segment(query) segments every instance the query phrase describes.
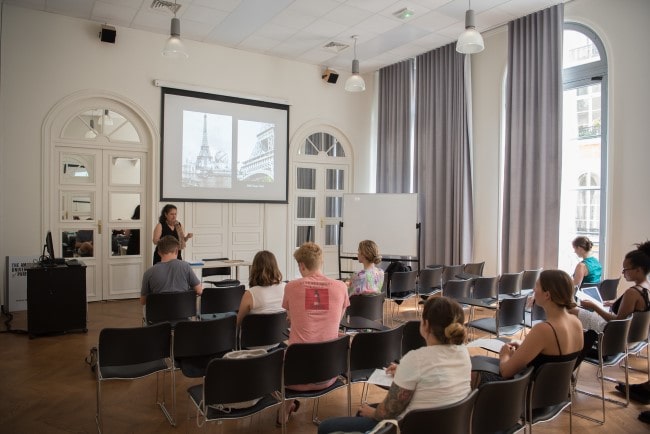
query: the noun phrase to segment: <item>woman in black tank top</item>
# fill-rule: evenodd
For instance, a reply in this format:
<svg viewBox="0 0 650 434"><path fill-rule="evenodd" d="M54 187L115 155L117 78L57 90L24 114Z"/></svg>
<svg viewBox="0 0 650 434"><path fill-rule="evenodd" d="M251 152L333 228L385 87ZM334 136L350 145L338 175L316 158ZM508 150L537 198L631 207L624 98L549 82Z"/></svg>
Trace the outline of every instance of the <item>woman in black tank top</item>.
<svg viewBox="0 0 650 434"><path fill-rule="evenodd" d="M559 270L546 270L541 273L534 290L535 302L545 310L547 318L546 322L536 324L531 330L521 344L513 343L507 344L502 347L499 356L499 375L484 371L478 372L480 376L479 384L490 381L512 378L516 374L528 366L533 366L537 367L545 362L576 359L583 346L583 337L582 326L575 316L568 313L568 309L575 307L573 299L573 282L571 278L566 272ZM477 379L473 377L473 385Z"/></svg>

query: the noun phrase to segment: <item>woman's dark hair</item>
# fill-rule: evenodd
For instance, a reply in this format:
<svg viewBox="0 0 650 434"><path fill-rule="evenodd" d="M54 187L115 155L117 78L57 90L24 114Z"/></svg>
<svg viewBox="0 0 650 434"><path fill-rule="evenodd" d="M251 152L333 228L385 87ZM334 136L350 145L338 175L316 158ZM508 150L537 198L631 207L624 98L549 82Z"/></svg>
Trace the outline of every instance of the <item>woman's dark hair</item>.
<svg viewBox="0 0 650 434"><path fill-rule="evenodd" d="M133 220L139 220L140 218L140 205L137 205L135 209L134 210L133 214L131 218Z"/></svg>
<svg viewBox="0 0 650 434"><path fill-rule="evenodd" d="M567 273L561 270L545 270L540 273L539 281L541 288L545 292L549 292L551 300L557 305L569 309L576 307L576 304L574 300L574 286L573 281Z"/></svg>
<svg viewBox="0 0 650 434"><path fill-rule="evenodd" d="M280 283L282 280L282 275L280 271L274 254L269 251L264 250L258 252L254 257L250 268L249 283L249 287L257 286L261 286L265 287Z"/></svg>
<svg viewBox="0 0 650 434"><path fill-rule="evenodd" d="M166 214L170 212L169 211L173 209L177 209L178 208L174 205L172 204L168 204L164 206L161 212L161 214L159 218L159 223L164 224L166 221Z"/></svg>
<svg viewBox="0 0 650 434"><path fill-rule="evenodd" d="M588 238L584 236L578 236L573 240L572 244L574 248L580 247L582 248L587 252L591 251L593 247L593 242Z"/></svg>
<svg viewBox="0 0 650 434"><path fill-rule="evenodd" d="M427 300L424 306L422 314L422 319L427 321L431 332L440 343L460 345L465 343L466 337L466 329L464 325L464 313L462 307L454 300L444 296L442 297L432 297Z"/></svg>
<svg viewBox="0 0 650 434"><path fill-rule="evenodd" d="M629 252L625 255L625 259L629 261L631 266L636 268L637 267L641 268L644 272L646 274L650 273L650 241L646 241L646 242L635 244L638 248Z"/></svg>

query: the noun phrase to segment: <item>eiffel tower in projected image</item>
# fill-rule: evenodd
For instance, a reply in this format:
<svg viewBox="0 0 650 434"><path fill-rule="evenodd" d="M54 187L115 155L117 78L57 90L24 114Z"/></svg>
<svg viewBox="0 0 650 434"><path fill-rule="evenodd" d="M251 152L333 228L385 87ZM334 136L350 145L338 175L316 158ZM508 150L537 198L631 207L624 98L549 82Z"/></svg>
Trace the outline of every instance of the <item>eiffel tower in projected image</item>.
<svg viewBox="0 0 650 434"><path fill-rule="evenodd" d="M218 150L212 155L208 142L207 127L207 114L203 114L203 125L202 144L198 155L194 164L186 165L183 169L183 184L197 187L218 188L230 188L232 183L231 174L230 156L225 152Z"/></svg>

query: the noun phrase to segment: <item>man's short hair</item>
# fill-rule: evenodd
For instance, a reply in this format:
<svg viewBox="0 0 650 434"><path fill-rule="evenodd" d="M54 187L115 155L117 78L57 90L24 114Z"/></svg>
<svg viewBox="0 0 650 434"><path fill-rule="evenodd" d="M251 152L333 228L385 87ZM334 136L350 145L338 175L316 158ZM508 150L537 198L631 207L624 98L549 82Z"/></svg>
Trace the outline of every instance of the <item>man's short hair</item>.
<svg viewBox="0 0 650 434"><path fill-rule="evenodd" d="M179 240L175 237L171 235L167 235L159 239L157 246L159 254L165 254L177 252L180 248L180 244Z"/></svg>
<svg viewBox="0 0 650 434"><path fill-rule="evenodd" d="M308 270L312 271L317 269L321 267L322 263L322 249L316 243L310 242L306 242L299 247L294 253L293 255L295 259L298 263L302 263Z"/></svg>

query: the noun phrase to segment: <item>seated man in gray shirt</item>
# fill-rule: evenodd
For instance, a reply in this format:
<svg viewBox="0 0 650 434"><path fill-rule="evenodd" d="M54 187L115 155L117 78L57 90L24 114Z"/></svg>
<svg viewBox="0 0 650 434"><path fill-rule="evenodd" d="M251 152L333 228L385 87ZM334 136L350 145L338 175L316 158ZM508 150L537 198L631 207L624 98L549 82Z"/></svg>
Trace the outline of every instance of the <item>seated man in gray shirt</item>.
<svg viewBox="0 0 650 434"><path fill-rule="evenodd" d="M157 243L158 251L161 257L161 261L150 268L144 273L142 283L140 300L142 305L146 305L146 298L148 294L157 293L182 292L190 290L194 290L197 295L201 295L203 288L200 280L191 268L190 264L181 260L177 259L177 254L180 247L180 242L173 236L169 235L161 238Z"/></svg>

